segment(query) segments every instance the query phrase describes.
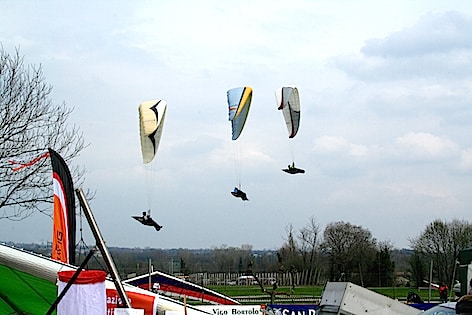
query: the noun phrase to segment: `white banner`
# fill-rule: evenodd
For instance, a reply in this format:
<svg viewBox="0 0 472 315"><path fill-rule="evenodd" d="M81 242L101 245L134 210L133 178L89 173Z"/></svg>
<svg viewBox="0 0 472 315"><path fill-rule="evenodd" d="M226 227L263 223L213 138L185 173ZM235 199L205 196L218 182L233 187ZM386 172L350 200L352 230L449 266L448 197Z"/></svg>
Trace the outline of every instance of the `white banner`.
<svg viewBox="0 0 472 315"><path fill-rule="evenodd" d="M263 315L261 311L261 305L199 305L194 307L214 315Z"/></svg>

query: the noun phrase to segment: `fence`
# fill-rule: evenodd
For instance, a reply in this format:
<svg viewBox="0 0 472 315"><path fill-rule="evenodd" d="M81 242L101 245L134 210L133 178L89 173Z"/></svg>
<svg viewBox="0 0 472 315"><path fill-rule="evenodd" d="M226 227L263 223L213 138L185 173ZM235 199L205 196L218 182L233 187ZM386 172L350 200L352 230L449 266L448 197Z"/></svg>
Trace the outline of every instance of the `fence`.
<svg viewBox="0 0 472 315"><path fill-rule="evenodd" d="M194 283L206 286L209 285L258 285L256 280L247 276L247 274L241 273L196 273L189 275L189 280ZM270 272L266 273L256 273L254 274L260 282L264 286L276 283L281 286L313 284L314 278L307 274L307 272L300 272L292 273L286 272L282 273L274 272ZM313 281L306 281L311 280Z"/></svg>

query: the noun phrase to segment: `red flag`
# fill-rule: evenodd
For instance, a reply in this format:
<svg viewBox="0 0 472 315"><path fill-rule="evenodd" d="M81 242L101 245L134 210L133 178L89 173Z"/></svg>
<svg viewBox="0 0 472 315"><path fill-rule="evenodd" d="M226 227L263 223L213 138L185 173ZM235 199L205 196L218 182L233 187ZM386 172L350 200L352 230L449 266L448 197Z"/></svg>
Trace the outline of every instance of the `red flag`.
<svg viewBox="0 0 472 315"><path fill-rule="evenodd" d="M49 148L47 152L43 152L39 155L31 159L21 159L19 160L11 159L7 161L12 165L14 173L24 168L32 166L44 158L51 157L53 172L54 205L53 222L52 255L52 259L71 264L75 264L75 235L76 231L75 208L75 198L72 178L68 166L60 155L56 152Z"/></svg>
<svg viewBox="0 0 472 315"><path fill-rule="evenodd" d="M15 160L13 159L8 160L8 162L14 166L12 170L15 172L22 169L33 165L42 159L47 157L49 156L49 152L45 152L40 155L30 160L26 161Z"/></svg>

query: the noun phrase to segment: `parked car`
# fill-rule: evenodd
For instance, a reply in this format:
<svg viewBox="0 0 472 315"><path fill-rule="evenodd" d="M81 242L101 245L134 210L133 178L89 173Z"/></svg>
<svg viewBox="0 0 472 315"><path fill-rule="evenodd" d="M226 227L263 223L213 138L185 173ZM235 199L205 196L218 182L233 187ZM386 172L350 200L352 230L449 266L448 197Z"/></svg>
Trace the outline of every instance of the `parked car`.
<svg viewBox="0 0 472 315"><path fill-rule="evenodd" d="M237 283L240 285L257 285L258 283L254 277L255 276L248 275L246 276L240 276L238 279Z"/></svg>
<svg viewBox="0 0 472 315"><path fill-rule="evenodd" d="M433 307L420 314L421 315L456 315L455 306L456 308L456 302L446 302L448 303L443 303Z"/></svg>

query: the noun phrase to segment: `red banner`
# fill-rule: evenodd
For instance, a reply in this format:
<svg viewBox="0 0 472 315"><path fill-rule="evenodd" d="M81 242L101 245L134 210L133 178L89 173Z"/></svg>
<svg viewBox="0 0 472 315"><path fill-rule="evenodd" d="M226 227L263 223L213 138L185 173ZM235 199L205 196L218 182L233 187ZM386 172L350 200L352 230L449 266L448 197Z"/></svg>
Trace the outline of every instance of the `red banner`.
<svg viewBox="0 0 472 315"><path fill-rule="evenodd" d="M130 291L126 291L129 301L133 308L138 309L144 309L145 315L155 315L157 310L155 306L155 296L147 295ZM107 315L114 315L114 309L123 304L118 293L115 289L110 289L106 288L107 304Z"/></svg>

